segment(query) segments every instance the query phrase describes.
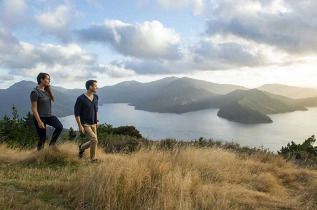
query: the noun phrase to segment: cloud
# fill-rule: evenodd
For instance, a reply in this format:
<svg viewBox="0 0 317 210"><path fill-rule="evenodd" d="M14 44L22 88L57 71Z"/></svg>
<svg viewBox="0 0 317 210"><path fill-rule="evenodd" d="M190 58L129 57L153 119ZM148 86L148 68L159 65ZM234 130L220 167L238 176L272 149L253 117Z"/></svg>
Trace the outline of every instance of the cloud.
<svg viewBox="0 0 317 210"><path fill-rule="evenodd" d="M79 16L79 12L78 12L73 8L69 5L58 5L53 11L49 10L50 11L43 12L35 16L35 21L40 27L43 31L49 34L54 35L61 39L63 42L67 42L71 40L71 36L70 31L71 24L75 24L74 23Z"/></svg>
<svg viewBox="0 0 317 210"><path fill-rule="evenodd" d="M9 70L10 74L15 75L20 75L33 76L39 72L46 70L47 71L58 71L60 75L64 75L67 76L69 72L77 71L82 73L82 76L86 74L88 67L96 65L97 60L96 55L83 51L77 44L68 44L64 46L60 45L46 44L41 44L37 46L24 42L19 41L13 34L3 27L0 26L0 67Z"/></svg>
<svg viewBox="0 0 317 210"><path fill-rule="evenodd" d="M188 46L183 46L182 51L183 57L177 60L157 59L143 59L135 58L116 60L112 62L112 65L122 68L133 70L136 74L143 75L149 75L178 74L191 73L199 71L211 71L222 70L239 69L249 67L249 68L263 66L279 64L283 62L289 58L284 53L277 56L274 54L280 52L269 46L263 45L256 45L252 42L236 40L233 43L233 38L228 40L222 39L211 39L204 37L199 42Z"/></svg>
<svg viewBox="0 0 317 210"><path fill-rule="evenodd" d="M233 68L246 67L250 67L264 65L273 63L267 55L267 52L262 49L267 49L268 46L264 46L261 50L260 47L249 42L240 43L238 42L234 42L234 39L230 39L232 40L218 43L214 40L204 38L199 43L192 47L193 55L195 62L200 63L208 63L208 61L212 61L225 64L229 67ZM220 65L216 65L216 68L220 69ZM214 68L213 66L208 68ZM225 66L225 65L221 65L221 66Z"/></svg>
<svg viewBox="0 0 317 210"><path fill-rule="evenodd" d="M24 42L20 42L19 45L13 46L18 48L17 52L12 54L1 54L1 64L3 68L14 69L29 68L33 68L39 64L43 64L48 67L51 67L57 65L67 66L86 65L93 65L95 61L94 55L84 52L78 45L74 44L69 44L65 46L48 44L43 44L36 46Z"/></svg>
<svg viewBox="0 0 317 210"><path fill-rule="evenodd" d="M148 5L149 5L150 1L149 3L149 0L135 0L137 7L140 8L144 7Z"/></svg>
<svg viewBox="0 0 317 210"><path fill-rule="evenodd" d="M125 68L124 66L109 64L100 64L97 66L99 67L94 69L98 71L99 72L108 75L109 77L116 78L123 78L130 77L135 75L135 72L131 69Z"/></svg>
<svg viewBox="0 0 317 210"><path fill-rule="evenodd" d="M1 56L0 59L5 59L8 55L16 53L19 51L20 47L18 39L10 32L4 27L0 24L0 52Z"/></svg>
<svg viewBox="0 0 317 210"><path fill-rule="evenodd" d="M103 7L98 0L86 0L88 4L89 3L91 5L92 5L96 8L102 9Z"/></svg>
<svg viewBox="0 0 317 210"><path fill-rule="evenodd" d="M14 76L10 75L0 75L0 80L1 82L10 81L14 80Z"/></svg>
<svg viewBox="0 0 317 210"><path fill-rule="evenodd" d="M122 68L129 69L133 70L136 74L142 75L161 74L170 74L177 73L177 69L175 69L172 61L164 60L160 59L160 60L156 59L152 60L144 59L124 59L126 60L120 60L114 61L113 60L112 65Z"/></svg>
<svg viewBox="0 0 317 210"><path fill-rule="evenodd" d="M125 58L113 61L111 64L120 68L133 70L137 75L161 75L190 74L196 72L202 72L226 70L239 70L247 68L255 68L269 66L274 66L291 65L304 62L303 59L293 57L275 48L265 44L257 44L251 41L240 39L236 37L231 37L227 39L220 37L216 37L212 39L204 36L199 42L188 46L183 46L182 51L182 59L175 60L159 59L151 59Z"/></svg>
<svg viewBox="0 0 317 210"><path fill-rule="evenodd" d="M27 17L25 13L27 9L27 5L25 1L26 0L2 0L4 1L0 4L1 6L1 10L0 10L2 14L0 15L2 24L4 24L11 27L17 27L22 25L27 22L29 18Z"/></svg>
<svg viewBox="0 0 317 210"><path fill-rule="evenodd" d="M86 29L82 29L75 32L82 42L93 42L109 44L120 53L129 56L153 59L151 58L179 59L180 55L178 47L179 48L180 37L173 29L165 28L159 21L155 21L132 24L125 23L118 20L106 20L103 25L93 25Z"/></svg>
<svg viewBox="0 0 317 210"><path fill-rule="evenodd" d="M13 75L29 77L35 77L40 72L48 72L57 80L69 82L76 80L85 80L88 78L94 78L97 72L110 77L114 78L129 77L136 74L133 70L110 64L105 63L99 64L97 56L93 54L85 52L81 47L73 43L62 46L60 45L47 44L43 43L37 46L32 45L32 44L20 41L9 31L5 28L0 26L0 67L9 71L10 76L3 78L7 80L10 79Z"/></svg>
<svg viewBox="0 0 317 210"><path fill-rule="evenodd" d="M156 0L158 4L165 8L169 9L173 9L182 10L186 8L188 8L192 9L192 10L195 15L199 15L204 13L206 8L206 0L176 0L170 1L172 0Z"/></svg>
<svg viewBox="0 0 317 210"><path fill-rule="evenodd" d="M70 42L72 38L71 28L81 15L75 8L71 1L65 0L63 5L60 1L42 0L38 0L32 3L26 4L29 2L25 0L4 0L0 5L0 23L6 27L15 29L24 27L29 29L31 26L33 31L38 31L34 29L40 29L41 35L48 35L56 37L63 42Z"/></svg>
<svg viewBox="0 0 317 210"><path fill-rule="evenodd" d="M168 28L158 21L148 21L136 23L129 23L118 20L107 19L101 24L94 24L73 30L77 25L73 23L83 15L76 10L74 1L49 1L41 0L35 1L33 5L27 5L28 1L22 0L3 0L1 4L0 25L0 67L10 71L12 75L33 75L42 70L53 72L61 80L81 79L100 74L115 78L130 77L141 75L185 74L186 73L221 70L226 70L262 67L272 65L280 66L303 62L310 56L315 58L317 49L317 16L315 10L317 2L310 0L301 1L289 0L179 0L172 1L164 0L156 0L156 3L167 9L186 10L192 10L194 14L206 19L205 24L205 29L200 37L196 37L197 43L186 44L179 34L172 28ZM120 54L112 57L121 58L108 63L99 63L97 55L84 51L81 45L92 43L106 47L110 47ZM24 31L17 30L17 36L25 37L36 42L33 38L40 33L44 36L51 35L59 38L56 43L44 43L36 44L19 40L8 29L15 30L17 26L30 30L30 35L26 36ZM144 0L135 0L139 7L148 7L154 1ZM99 46L89 45L88 49L100 51ZM95 0L85 0L90 4L95 5L100 4Z"/></svg>
<svg viewBox="0 0 317 210"><path fill-rule="evenodd" d="M317 15L313 8L317 8L317 4L316 1L309 1L301 2L293 1L271 0L264 1L262 0L231 0L219 1L213 0L213 13L214 17L205 22L207 27L206 34L211 37L217 35L226 36L233 35L244 39L253 41L259 44L266 44L281 49L290 54L315 54L317 51Z"/></svg>

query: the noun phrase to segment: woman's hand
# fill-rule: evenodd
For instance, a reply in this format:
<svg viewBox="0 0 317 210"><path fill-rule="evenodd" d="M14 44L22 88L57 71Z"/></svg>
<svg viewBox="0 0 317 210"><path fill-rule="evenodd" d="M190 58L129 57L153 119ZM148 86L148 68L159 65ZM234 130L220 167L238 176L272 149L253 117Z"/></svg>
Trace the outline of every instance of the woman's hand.
<svg viewBox="0 0 317 210"><path fill-rule="evenodd" d="M44 129L45 129L45 127L44 123L40 120L38 123L39 128Z"/></svg>

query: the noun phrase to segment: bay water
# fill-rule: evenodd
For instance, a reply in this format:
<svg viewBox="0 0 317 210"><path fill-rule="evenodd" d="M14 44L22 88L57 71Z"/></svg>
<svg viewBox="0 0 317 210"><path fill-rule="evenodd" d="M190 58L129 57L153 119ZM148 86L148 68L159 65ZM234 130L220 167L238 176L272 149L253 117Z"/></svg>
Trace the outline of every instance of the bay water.
<svg viewBox="0 0 317 210"><path fill-rule="evenodd" d="M246 124L238 123L226 120L217 116L218 109L208 109L180 114L147 112L148 111L135 110L133 106L127 104L117 103L115 104L105 104L99 107L99 123L105 123L113 125L115 127L129 125L133 125L139 130L143 137L155 140L167 138L172 138L185 141L198 139L200 137L216 140L231 142L236 142L243 146L256 147L262 146L275 152L281 149L282 146L286 146L288 142L293 141L299 144L312 135L317 133L317 107L309 108L309 111L298 111L287 113L269 115L274 123L266 124ZM63 124L65 128L73 127L76 131L78 128L74 115L59 118Z"/></svg>

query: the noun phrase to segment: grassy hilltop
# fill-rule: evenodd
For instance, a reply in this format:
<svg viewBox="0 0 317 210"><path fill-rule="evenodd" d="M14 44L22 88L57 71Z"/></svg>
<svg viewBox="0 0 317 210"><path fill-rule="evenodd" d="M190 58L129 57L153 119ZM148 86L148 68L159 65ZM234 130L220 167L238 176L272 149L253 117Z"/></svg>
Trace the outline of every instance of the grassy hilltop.
<svg viewBox="0 0 317 210"><path fill-rule="evenodd" d="M230 209L317 209L317 171L299 168L275 154L258 151L251 154L241 153L214 147L210 148L180 147L174 147L170 149L154 146L147 148L142 148L130 154L122 153L105 154L100 148L98 155L101 161L96 164L90 163L87 151L82 161L77 158L78 145L74 143L64 142L55 149L47 149L43 151L10 149L4 145L0 145L0 195L0 209Z"/></svg>

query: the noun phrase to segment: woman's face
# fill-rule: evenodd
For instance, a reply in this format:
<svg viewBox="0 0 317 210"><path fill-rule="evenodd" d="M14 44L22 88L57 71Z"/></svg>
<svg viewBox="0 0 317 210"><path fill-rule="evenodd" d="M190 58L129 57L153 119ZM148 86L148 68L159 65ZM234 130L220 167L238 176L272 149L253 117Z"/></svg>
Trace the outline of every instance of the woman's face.
<svg viewBox="0 0 317 210"><path fill-rule="evenodd" d="M43 79L41 79L41 83L46 86L49 86L50 84L50 76L49 75L45 75L47 76Z"/></svg>

